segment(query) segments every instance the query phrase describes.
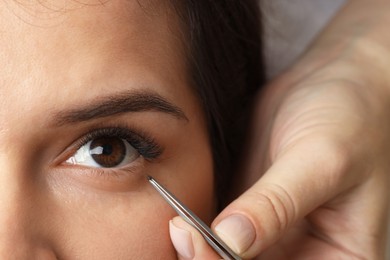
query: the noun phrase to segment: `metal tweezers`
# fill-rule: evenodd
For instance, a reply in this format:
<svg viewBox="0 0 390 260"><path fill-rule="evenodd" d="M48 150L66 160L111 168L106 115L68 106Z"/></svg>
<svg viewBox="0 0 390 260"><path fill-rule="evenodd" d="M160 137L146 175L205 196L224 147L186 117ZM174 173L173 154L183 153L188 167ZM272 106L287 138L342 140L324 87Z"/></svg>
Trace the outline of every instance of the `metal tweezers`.
<svg viewBox="0 0 390 260"><path fill-rule="evenodd" d="M241 260L241 258L230 249L218 236L214 234L208 226L198 217L172 194L161 185L154 179L150 176L146 176L148 180L152 185L163 197L183 219L187 222L192 226L197 229L209 244L223 259L228 260Z"/></svg>

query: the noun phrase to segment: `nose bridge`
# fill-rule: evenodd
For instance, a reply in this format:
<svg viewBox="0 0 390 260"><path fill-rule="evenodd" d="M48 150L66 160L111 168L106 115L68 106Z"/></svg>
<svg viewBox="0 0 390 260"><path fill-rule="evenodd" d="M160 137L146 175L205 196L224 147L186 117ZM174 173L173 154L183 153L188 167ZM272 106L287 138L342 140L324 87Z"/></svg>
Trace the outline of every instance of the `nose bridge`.
<svg viewBox="0 0 390 260"><path fill-rule="evenodd" d="M8 153L4 150L0 152L0 166L1 164L0 173L0 257L7 256L9 252L13 250L14 245L18 245L22 248L28 246L28 229L27 222L29 209L27 207L29 199L27 195L28 191L23 189L24 183L23 177L18 170L18 166L15 161L15 159L11 159Z"/></svg>
<svg viewBox="0 0 390 260"><path fill-rule="evenodd" d="M26 203L25 199L28 192L29 191L23 188L25 181L24 176L21 175L19 169L18 171L17 159L10 158L9 153L4 151L0 151L0 219L0 236L5 226L9 228L14 228L14 225L10 225L16 222L20 222L25 214L21 214Z"/></svg>
<svg viewBox="0 0 390 260"><path fill-rule="evenodd" d="M37 221L40 213L38 208L34 203L37 199L32 186L34 182L29 178L29 174L22 171L23 165L20 159L15 157L1 149L0 150L0 183L0 259L55 259L55 256L43 241L46 239L42 235L42 231L40 225Z"/></svg>

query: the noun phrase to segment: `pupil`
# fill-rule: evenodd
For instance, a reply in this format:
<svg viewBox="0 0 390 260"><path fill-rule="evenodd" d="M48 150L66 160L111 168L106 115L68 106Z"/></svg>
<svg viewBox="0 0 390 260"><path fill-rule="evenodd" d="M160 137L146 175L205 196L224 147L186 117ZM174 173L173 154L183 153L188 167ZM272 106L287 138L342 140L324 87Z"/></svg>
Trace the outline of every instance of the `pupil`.
<svg viewBox="0 0 390 260"><path fill-rule="evenodd" d="M110 155L112 153L113 149L112 145L110 144L104 144L106 145L102 145L103 151L102 149L102 154L105 155Z"/></svg>
<svg viewBox="0 0 390 260"><path fill-rule="evenodd" d="M108 168L118 166L124 159L126 155L126 147L123 140L119 138L113 137L101 137L103 138L98 138L92 141L90 145L90 153L92 157L95 161L97 163L101 166Z"/></svg>

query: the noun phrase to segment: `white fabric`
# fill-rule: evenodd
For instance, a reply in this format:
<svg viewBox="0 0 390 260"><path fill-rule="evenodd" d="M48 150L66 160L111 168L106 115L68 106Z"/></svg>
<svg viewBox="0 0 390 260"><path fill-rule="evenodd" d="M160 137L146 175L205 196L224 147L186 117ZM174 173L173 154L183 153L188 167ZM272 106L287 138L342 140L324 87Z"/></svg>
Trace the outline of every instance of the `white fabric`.
<svg viewBox="0 0 390 260"><path fill-rule="evenodd" d="M264 46L267 70L267 76L270 78L279 73L294 61L307 47L313 39L347 0L260 0L262 11L264 17L265 35L265 39Z"/></svg>

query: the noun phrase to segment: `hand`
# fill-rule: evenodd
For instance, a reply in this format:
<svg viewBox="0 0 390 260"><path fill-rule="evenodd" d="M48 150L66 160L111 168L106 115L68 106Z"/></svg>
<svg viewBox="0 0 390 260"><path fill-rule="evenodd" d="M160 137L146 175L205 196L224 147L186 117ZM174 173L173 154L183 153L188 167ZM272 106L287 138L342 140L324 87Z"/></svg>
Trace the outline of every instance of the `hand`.
<svg viewBox="0 0 390 260"><path fill-rule="evenodd" d="M273 259L384 259L390 187L389 177L390 165L390 84L376 66L357 63L354 56L349 56L347 50L336 58L330 57L307 69L299 64L271 84L261 96L256 110L254 131L245 169L239 178L247 177L243 185L244 189L254 180L258 181L225 209L214 221L212 227L232 249L244 258ZM187 246L192 246L192 259L220 259L205 243L196 231L181 221L180 228L187 230L193 239ZM170 232L179 254L186 246L178 245L176 233Z"/></svg>

